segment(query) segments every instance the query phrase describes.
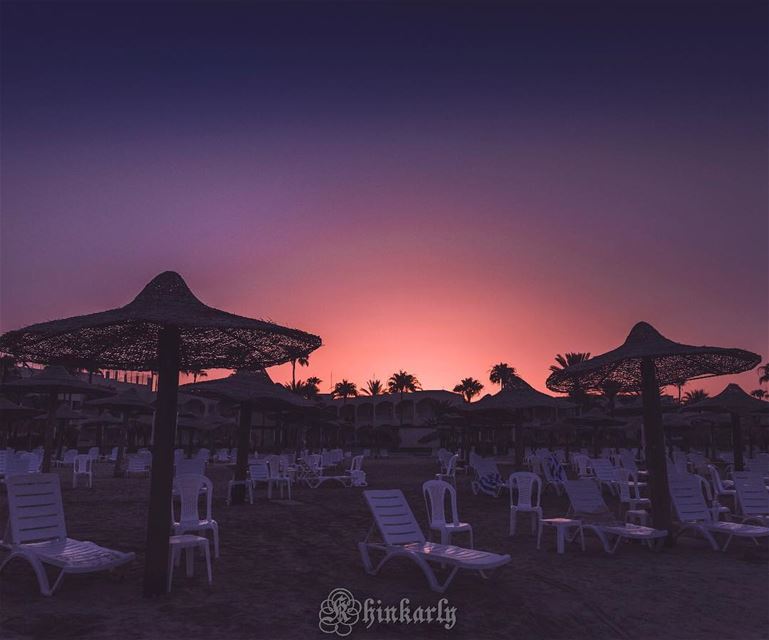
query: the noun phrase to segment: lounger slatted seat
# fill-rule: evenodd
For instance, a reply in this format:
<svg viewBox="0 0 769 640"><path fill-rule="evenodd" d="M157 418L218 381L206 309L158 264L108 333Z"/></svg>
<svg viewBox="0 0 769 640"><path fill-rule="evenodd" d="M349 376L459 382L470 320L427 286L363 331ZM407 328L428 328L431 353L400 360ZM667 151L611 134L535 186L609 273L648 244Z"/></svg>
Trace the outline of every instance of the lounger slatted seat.
<svg viewBox="0 0 769 640"><path fill-rule="evenodd" d="M444 593L460 569L477 571L485 578L487 573L510 562L510 556L449 545L432 543L427 541L401 490L369 490L363 492L368 505L374 517L374 522L365 540L358 545L366 572L375 576L385 563L396 557L405 557L416 563L422 570L432 591ZM441 583L430 565L431 562L446 566L450 570L447 576ZM370 557L370 550L384 551L385 556L375 567ZM383 542L373 542L369 540L377 529Z"/></svg>
<svg viewBox="0 0 769 640"><path fill-rule="evenodd" d="M737 496L737 504L739 511L739 516L744 523L753 523L764 526L769 526L769 491L764 482L762 472L744 471L742 472L733 472L732 476Z"/></svg>
<svg viewBox="0 0 769 640"><path fill-rule="evenodd" d="M769 528L732 522L716 521L713 516L713 512L708 508L703 496L699 481L694 477L679 476L669 479L670 494L680 527L676 534L676 538L686 531L692 531L701 535L709 542L714 550L720 549L714 534L724 534L727 538L721 550L726 551L733 537L751 538L758 545L757 538L769 538Z"/></svg>
<svg viewBox="0 0 769 640"><path fill-rule="evenodd" d="M596 534L607 553L614 553L623 539L639 540L648 543L651 548L658 547L667 536L668 531L617 521L605 502L597 484L592 479L564 480L564 485L571 504L571 509L575 518L582 519L582 527ZM612 543L611 537L615 538Z"/></svg>
<svg viewBox="0 0 769 640"><path fill-rule="evenodd" d="M14 559L18 557L28 561L35 572L42 596L52 596L67 573L88 573L113 569L134 559L135 554L112 550L87 541L78 541L67 537L59 480L58 474L27 474L7 478L6 483L8 495L9 521L9 539L2 542L3 547L10 550L10 554L0 566L0 573ZM43 564L48 564L61 569L51 588Z"/></svg>

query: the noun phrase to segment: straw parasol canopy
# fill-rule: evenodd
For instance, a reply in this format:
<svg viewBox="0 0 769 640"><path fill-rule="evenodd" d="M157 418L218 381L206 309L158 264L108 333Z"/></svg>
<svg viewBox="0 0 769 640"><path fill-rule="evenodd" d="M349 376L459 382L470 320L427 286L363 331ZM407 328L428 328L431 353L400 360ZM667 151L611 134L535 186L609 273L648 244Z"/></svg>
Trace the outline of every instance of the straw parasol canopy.
<svg viewBox="0 0 769 640"><path fill-rule="evenodd" d="M516 465L520 467L523 461L523 443L519 433L519 420L521 412L528 409L549 408L557 410L567 408L571 406L562 400L536 390L519 376L513 375L500 391L494 395L488 394L476 402L469 405L466 410L471 414L482 415L504 415L516 417L516 424L513 428L515 435L515 455Z"/></svg>
<svg viewBox="0 0 769 640"><path fill-rule="evenodd" d="M55 420L66 421L78 421L87 418L86 414L79 411L73 410L68 404L62 404L55 410L54 414ZM33 419L37 421L42 421L47 419L47 415L40 415Z"/></svg>
<svg viewBox="0 0 769 640"><path fill-rule="evenodd" d="M154 410L150 403L141 396L136 388L129 387L112 396L92 400L86 403L87 406L101 409L118 410L124 415L121 421L122 427L113 473L113 477L123 477L125 473L123 462L125 457L125 451L128 444L128 437L129 421L137 415L151 415Z"/></svg>
<svg viewBox="0 0 769 640"><path fill-rule="evenodd" d="M660 388L684 380L743 372L756 366L761 360L759 355L741 349L684 345L667 339L648 323L640 322L633 327L624 343L614 350L552 373L546 383L550 390L566 393L581 389L598 389L605 381L617 382L624 391L640 390L642 395L647 464L649 469L653 522L656 528L672 531L672 524L660 396ZM669 545L674 540L669 536Z"/></svg>
<svg viewBox="0 0 769 640"><path fill-rule="evenodd" d="M761 356L742 349L686 345L675 342L663 336L652 326L645 322L639 322L634 326L623 344L616 349L553 373L547 380L547 385L551 390L568 393L576 389L599 389L603 382L609 380L619 383L625 391L641 390L641 365L644 360L651 360L654 365L657 386L662 387L674 384L678 381L738 373L752 369L760 363Z"/></svg>
<svg viewBox="0 0 769 640"><path fill-rule="evenodd" d="M139 371L159 369L157 344L162 329L170 325L179 328L179 363L182 370L218 368L254 368L276 365L288 361L294 352L306 354L321 346L320 337L268 322L231 314L205 305L190 290L180 274L168 271L156 276L128 305L107 311L37 324L6 333L0 339L0 350L30 362L74 364L85 363L105 368Z"/></svg>
<svg viewBox="0 0 769 640"><path fill-rule="evenodd" d="M168 271L156 276L128 305L112 310L32 325L0 336L0 351L25 361L158 372L158 399L153 442L153 461L147 527L147 548L144 579L144 596L151 597L162 595L166 590L168 559L168 514L171 510L174 434L177 411L177 390L180 371L213 368L238 369L255 369L284 363L294 358L306 356L321 345L320 337L268 322L235 315L207 306L195 297L179 274Z"/></svg>
<svg viewBox="0 0 769 640"><path fill-rule="evenodd" d="M246 476L253 410L274 411L315 408L316 404L290 391L281 385L274 383L264 370L247 371L241 369L227 377L183 385L180 389L189 394L228 401L238 405L239 415L238 442L238 454L235 471L235 481L244 481ZM246 498L241 486L236 486L232 494L231 504L242 504Z"/></svg>
<svg viewBox="0 0 769 640"><path fill-rule="evenodd" d="M56 419L56 411L59 404L58 394L77 394L95 396L109 394L108 390L81 380L69 373L64 366L48 366L36 372L31 377L18 379L0 385L3 391L11 392L44 394L48 396L48 416L47 423L44 429L44 450L42 466L42 472L50 472L54 444L54 434Z"/></svg>
<svg viewBox="0 0 769 640"><path fill-rule="evenodd" d="M685 411L725 412L731 415L732 437L735 470L742 471L744 467L742 432L742 416L748 414L769 412L769 403L754 397L744 391L739 385L732 383L727 385L723 391L716 395L686 406Z"/></svg>

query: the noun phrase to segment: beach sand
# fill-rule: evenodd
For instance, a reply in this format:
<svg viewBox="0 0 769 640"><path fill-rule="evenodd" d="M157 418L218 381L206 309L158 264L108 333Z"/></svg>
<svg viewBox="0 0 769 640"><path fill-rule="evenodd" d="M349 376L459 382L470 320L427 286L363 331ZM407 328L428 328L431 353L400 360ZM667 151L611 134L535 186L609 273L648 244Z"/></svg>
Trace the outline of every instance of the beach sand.
<svg viewBox="0 0 769 640"><path fill-rule="evenodd" d="M214 516L220 524L222 554L214 563L214 584L208 587L202 562L197 563L194 578L187 578L182 567L176 572L172 594L151 601L141 598L142 565L149 480L142 478L112 479L110 465L98 465L94 488L71 488L70 476L61 472L69 536L136 553L138 557L121 578L103 574L67 576L55 597L41 598L30 566L18 560L7 567L0 580L0 637L35 639L237 639L329 637L318 630L319 606L333 588L347 587L359 601L369 597L392 605L407 597L412 607L436 605L441 596L429 590L419 567L406 560L394 560L376 577L364 573L356 546L372 523L360 490L327 482L318 489L296 488L292 504L268 499L261 489L254 505L227 507L224 501L230 471L224 466L210 465L208 473L215 485ZM460 517L474 526L476 548L510 554L513 561L486 581L476 574L460 573L444 596L457 610L456 625L450 631L438 625L378 624L354 627L351 637L374 638L429 637L524 639L533 638L638 638L746 640L768 638L768 555L766 542L759 549L748 542L734 541L727 553L713 552L703 539L681 538L677 546L656 554L637 544L622 544L615 556L605 554L596 538L588 535L586 552L571 544L564 555L555 554L555 532L546 530L543 549L538 552L525 515L519 517L518 535L508 537L508 497L473 496L467 475L458 476ZM426 518L420 483L434 476L438 465L433 459L409 457L364 461L370 488L402 488L422 525ZM548 493L544 500L545 517L565 515L568 501ZM0 518L5 521L7 506L4 494L0 499Z"/></svg>

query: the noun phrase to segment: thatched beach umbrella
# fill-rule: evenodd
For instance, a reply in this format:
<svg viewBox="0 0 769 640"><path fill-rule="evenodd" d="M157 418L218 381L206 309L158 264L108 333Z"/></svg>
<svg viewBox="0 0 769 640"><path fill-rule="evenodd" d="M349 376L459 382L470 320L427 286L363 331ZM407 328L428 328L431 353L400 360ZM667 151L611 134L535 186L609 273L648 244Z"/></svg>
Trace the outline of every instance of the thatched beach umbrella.
<svg viewBox="0 0 769 640"><path fill-rule="evenodd" d="M141 397L136 388L128 388L114 395L89 401L86 405L100 409L119 410L123 415L122 426L114 470L113 477L122 477L124 473L123 462L125 458L125 450L128 445L128 435L129 421L139 415L148 415L153 413L153 409L148 401Z"/></svg>
<svg viewBox="0 0 769 640"><path fill-rule="evenodd" d="M10 436L10 426L13 421L23 419L31 418L41 413L38 409L32 408L17 404L6 398L0 396L0 418L3 428L0 434L0 447L4 447L7 443Z"/></svg>
<svg viewBox="0 0 769 640"><path fill-rule="evenodd" d="M273 382L265 371L248 371L242 370L224 378L182 385L181 389L189 394L229 401L239 407L239 418L237 456L235 475L235 481L245 481L247 471L252 415L254 410L268 411L301 408L314 408L315 404L279 385ZM245 494L241 486L236 486L232 496L232 504L243 503Z"/></svg>
<svg viewBox="0 0 769 640"><path fill-rule="evenodd" d="M0 351L31 362L79 364L110 369L158 372L158 395L147 531L147 549L143 593L149 597L165 593L168 561L168 539L173 467L174 430L177 410L177 390L180 371L219 368L240 368L255 369L284 363L297 355L305 356L321 345L320 338L297 330L224 312L204 304L194 296L180 275L173 272L164 272L152 280L131 303L117 309L38 324L4 334L0 339Z"/></svg>
<svg viewBox="0 0 769 640"><path fill-rule="evenodd" d="M732 438L734 457L734 466L736 471L742 471L744 467L743 442L741 420L744 415L754 413L762 413L769 412L769 403L754 397L744 391L739 385L733 383L728 385L717 395L686 406L685 411L704 411L725 412L731 415Z"/></svg>
<svg viewBox="0 0 769 640"><path fill-rule="evenodd" d="M759 355L744 350L704 346L692 346L676 343L664 337L648 323L639 322L632 329L623 345L613 350L551 374L546 383L551 390L567 393L576 389L599 389L605 381L616 382L624 391L641 391L642 395L646 457L650 478L653 523L656 528L672 531L672 526L660 394L660 388L685 380L743 372L756 366L761 360ZM672 536L667 539L672 543Z"/></svg>
<svg viewBox="0 0 769 640"><path fill-rule="evenodd" d="M10 392L43 394L47 396L47 422L44 432L44 452L42 464L42 470L45 474L50 471L54 445L54 433L57 419L56 412L59 406L58 394L80 394L88 396L94 396L108 394L108 390L88 383L79 379L72 375L62 366L48 366L43 369L34 373L31 377L13 380L2 385L2 390ZM7 351L6 347L0 346L0 351Z"/></svg>
<svg viewBox="0 0 769 640"><path fill-rule="evenodd" d="M515 466L519 469L523 461L523 445L519 430L522 422L521 415L522 411L540 408L548 408L556 410L567 408L566 404L560 400L536 390L519 376L514 375L499 392L493 395L489 394L474 403L469 404L465 410L472 414L507 417L514 419L515 447Z"/></svg>

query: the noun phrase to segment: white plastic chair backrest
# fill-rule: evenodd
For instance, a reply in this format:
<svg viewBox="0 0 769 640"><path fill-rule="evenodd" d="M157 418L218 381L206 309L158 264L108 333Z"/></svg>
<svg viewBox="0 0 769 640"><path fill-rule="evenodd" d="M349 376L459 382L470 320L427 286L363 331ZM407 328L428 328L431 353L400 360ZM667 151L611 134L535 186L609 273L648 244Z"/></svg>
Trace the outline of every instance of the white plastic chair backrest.
<svg viewBox="0 0 769 640"><path fill-rule="evenodd" d="M100 453L99 451L99 447L91 447L88 452L88 456L93 460L98 458Z"/></svg>
<svg viewBox="0 0 769 640"><path fill-rule="evenodd" d="M430 527L438 527L449 523L458 524L459 520L458 518L456 492L453 486L445 481L437 480L430 480L422 484L423 495L425 500L427 514ZM448 494L449 500L449 504L450 514L446 513L446 498ZM447 514L449 518L447 521Z"/></svg>
<svg viewBox="0 0 769 640"><path fill-rule="evenodd" d="M350 469L350 473L357 471L362 471L363 457L361 454L352 458Z"/></svg>
<svg viewBox="0 0 769 640"><path fill-rule="evenodd" d="M235 460L237 459L238 449L236 448L231 448L229 451L230 459L234 461Z"/></svg>
<svg viewBox="0 0 769 640"><path fill-rule="evenodd" d="M622 452L620 458L621 456L621 463L623 467L635 473L637 473L638 470L634 455L630 452Z"/></svg>
<svg viewBox="0 0 769 640"><path fill-rule="evenodd" d="M694 476L700 484L700 487L707 502L708 503L712 503L714 498L713 494L713 490L710 483L707 479L702 476L698 474L694 474Z"/></svg>
<svg viewBox="0 0 769 640"><path fill-rule="evenodd" d="M201 491L205 486L206 520L212 520L212 501L213 487L212 483L207 477L197 474L185 474L174 477L173 490L178 493L180 500L180 516L178 521L174 519L174 501L172 501L172 521L182 524L191 523L197 524L201 520L199 510L199 499Z"/></svg>
<svg viewBox="0 0 769 640"><path fill-rule="evenodd" d="M515 472L510 475L508 481L508 487L510 490L510 505L522 508L540 507L542 479L535 473L523 472ZM514 502L513 493L513 488L517 488L517 502Z"/></svg>
<svg viewBox="0 0 769 640"><path fill-rule="evenodd" d="M581 476L587 475L590 464L590 458L583 454L578 454L574 456L576 460L578 468L578 474Z"/></svg>
<svg viewBox="0 0 769 640"><path fill-rule="evenodd" d="M268 480L270 476L269 468L267 462L261 461L253 464L249 465L249 475L252 480Z"/></svg>
<svg viewBox="0 0 769 640"><path fill-rule="evenodd" d="M640 492L636 473L624 467L618 467L615 469L616 481L616 485L619 491L619 497L621 502L627 502L631 500L636 500L640 499Z"/></svg>
<svg viewBox="0 0 769 640"><path fill-rule="evenodd" d="M75 449L69 449L64 452L62 459L63 464L73 464L76 457L78 455L78 451Z"/></svg>
<svg viewBox="0 0 769 640"><path fill-rule="evenodd" d="M266 460L267 465L269 473L269 477L273 479L277 479L281 477L280 456L276 455L269 455Z"/></svg>
<svg viewBox="0 0 769 640"><path fill-rule="evenodd" d="M177 461L175 467L175 476L188 475L186 474L201 475L205 474L206 461L200 458L193 458L189 459L182 459Z"/></svg>
<svg viewBox="0 0 769 640"><path fill-rule="evenodd" d="M565 488L573 509L576 514L583 514L602 515L609 514L610 512L596 483L592 479L564 480L563 482Z"/></svg>
<svg viewBox="0 0 769 640"><path fill-rule="evenodd" d="M737 500L741 513L745 516L765 516L769 515L769 491L768 491L761 473L744 472L733 472L732 476L737 494Z"/></svg>
<svg viewBox="0 0 769 640"><path fill-rule="evenodd" d="M412 543L425 543L425 537L401 490L365 490L364 496L371 511L380 534L386 544L401 545Z"/></svg>
<svg viewBox="0 0 769 640"><path fill-rule="evenodd" d="M28 466L28 473L39 473L41 469L43 457L36 452L34 452L27 455L26 458Z"/></svg>
<svg viewBox="0 0 769 640"><path fill-rule="evenodd" d="M320 456L320 462L321 466L326 467L333 465L333 457L331 453L327 452L323 452Z"/></svg>
<svg viewBox="0 0 769 640"><path fill-rule="evenodd" d="M66 540L67 536L58 474L26 474L7 477L5 481L8 498L10 541L16 544L39 542L47 540Z"/></svg>
<svg viewBox="0 0 769 640"><path fill-rule="evenodd" d="M439 460L442 456L442 455L446 453L447 451L446 449L441 447L442 448L437 449L436 454L436 456Z"/></svg>
<svg viewBox="0 0 769 640"><path fill-rule="evenodd" d="M444 475L451 477L455 477L456 465L458 458L458 454L453 454L446 464L446 469Z"/></svg>
<svg viewBox="0 0 769 640"><path fill-rule="evenodd" d="M109 457L111 461L115 461L117 459L118 451L118 447L113 447L112 449Z"/></svg>
<svg viewBox="0 0 769 640"><path fill-rule="evenodd" d="M89 474L91 471L92 458L86 454L81 454L76 456L73 462L73 473L78 474Z"/></svg>
<svg viewBox="0 0 769 640"><path fill-rule="evenodd" d="M694 476L674 476L668 479L671 500L679 521L684 522L709 522L713 520L713 516L705 501L699 480Z"/></svg>
<svg viewBox="0 0 769 640"><path fill-rule="evenodd" d="M195 457L207 461L210 459L210 450L205 448L200 448L197 452Z"/></svg>
<svg viewBox="0 0 769 640"><path fill-rule="evenodd" d="M708 470L710 474L710 478L716 493L720 495L725 491L725 489L718 470L714 465L708 465Z"/></svg>

